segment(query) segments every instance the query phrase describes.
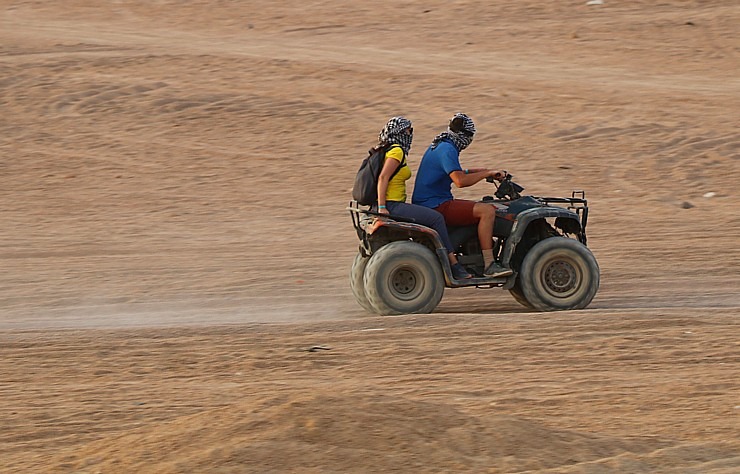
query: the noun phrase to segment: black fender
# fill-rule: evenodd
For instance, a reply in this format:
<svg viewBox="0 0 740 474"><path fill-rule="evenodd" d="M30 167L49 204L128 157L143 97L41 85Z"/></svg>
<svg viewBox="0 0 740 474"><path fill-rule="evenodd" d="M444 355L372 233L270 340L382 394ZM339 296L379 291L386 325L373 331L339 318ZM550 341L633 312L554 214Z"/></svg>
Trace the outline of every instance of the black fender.
<svg viewBox="0 0 740 474"><path fill-rule="evenodd" d="M428 227L413 223L391 220L393 219L378 219L367 228L367 237L366 252L370 255L384 245L393 241L411 239L425 245L434 252L438 259L445 279L445 286L450 287L466 286L467 281L463 282L454 279L449 261L447 249L436 231Z"/></svg>
<svg viewBox="0 0 740 474"><path fill-rule="evenodd" d="M366 237L368 241L370 253L374 252L381 246L391 241L400 240L412 239L425 245L436 254L438 249L445 250L444 254L447 254L445 247L436 231L426 226L414 223L393 220L393 218L377 218L366 229Z"/></svg>
<svg viewBox="0 0 740 474"><path fill-rule="evenodd" d="M583 231L579 217L576 213L567 209L556 207L545 206L530 209L520 212L517 216L512 228L510 235L506 240L502 256L502 263L505 267L509 267L517 246L524 236L529 224L538 219L551 218L556 218L555 226L567 233L581 235Z"/></svg>

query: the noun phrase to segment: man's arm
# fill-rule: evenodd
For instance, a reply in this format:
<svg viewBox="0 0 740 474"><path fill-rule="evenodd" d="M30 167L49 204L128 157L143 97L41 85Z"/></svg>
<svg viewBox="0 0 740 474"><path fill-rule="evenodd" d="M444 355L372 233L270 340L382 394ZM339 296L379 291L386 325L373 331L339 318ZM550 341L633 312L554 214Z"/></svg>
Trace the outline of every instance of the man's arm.
<svg viewBox="0 0 740 474"><path fill-rule="evenodd" d="M449 175L456 187L460 188L469 187L490 176L499 181L505 177L505 171L501 170L493 170L482 168L474 168L472 169L452 171Z"/></svg>

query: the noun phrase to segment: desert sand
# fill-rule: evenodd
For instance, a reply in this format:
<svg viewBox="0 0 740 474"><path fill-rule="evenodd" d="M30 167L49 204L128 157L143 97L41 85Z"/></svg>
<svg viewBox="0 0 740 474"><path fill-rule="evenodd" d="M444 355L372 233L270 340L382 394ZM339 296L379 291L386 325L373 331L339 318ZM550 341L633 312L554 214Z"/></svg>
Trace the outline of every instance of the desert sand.
<svg viewBox="0 0 740 474"><path fill-rule="evenodd" d="M212 0L0 1L0 472L164 472L390 472L737 473L740 463L740 4L732 1L540 1L281 2ZM415 137L408 163L415 170L424 148L458 110L473 116L480 133L461 157L465 165L508 169L532 195L569 195L573 189L584 189L590 205L589 244L601 267L601 289L587 310L531 313L501 289L448 289L434 314L381 317L365 314L351 296L348 274L358 243L346 208L355 171L388 117L401 114L414 121ZM456 191L459 197L477 199L493 191L487 183Z"/></svg>

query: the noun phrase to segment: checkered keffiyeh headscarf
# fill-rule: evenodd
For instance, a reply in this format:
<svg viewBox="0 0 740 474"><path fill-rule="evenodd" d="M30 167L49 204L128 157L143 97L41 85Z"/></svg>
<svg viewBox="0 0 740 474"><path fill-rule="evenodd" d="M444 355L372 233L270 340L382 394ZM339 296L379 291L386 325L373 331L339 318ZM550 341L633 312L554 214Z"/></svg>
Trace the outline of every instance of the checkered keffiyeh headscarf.
<svg viewBox="0 0 740 474"><path fill-rule="evenodd" d="M380 133L378 138L379 144L382 146L394 144L400 145L404 152L404 153L408 154L413 140L413 134L404 134L403 131L412 126L412 122L404 117L397 116L390 119Z"/></svg>
<svg viewBox="0 0 740 474"><path fill-rule="evenodd" d="M457 149L461 151L468 147L472 141L476 130L473 120L467 115L463 113L457 113L450 121L448 129L435 137L432 143L433 150L445 138L453 142Z"/></svg>

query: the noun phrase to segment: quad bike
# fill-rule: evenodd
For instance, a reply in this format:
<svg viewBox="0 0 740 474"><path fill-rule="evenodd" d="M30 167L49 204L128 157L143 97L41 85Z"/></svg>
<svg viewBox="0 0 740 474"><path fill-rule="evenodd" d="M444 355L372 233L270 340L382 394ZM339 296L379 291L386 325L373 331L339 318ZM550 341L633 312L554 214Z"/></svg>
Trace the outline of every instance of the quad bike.
<svg viewBox="0 0 740 474"><path fill-rule="evenodd" d="M522 196L523 188L511 180L512 176L507 173L493 196L484 196L481 201L497 207L494 227L494 253L499 263L515 271L511 276L492 278L483 276L484 262L477 235L477 225L447 228L460 264L476 277L460 281L453 277L446 250L436 231L407 219L375 213L352 201L348 207L360 244L350 272L351 289L358 303L370 313L385 315L432 312L440 302L445 288L477 287L482 288L502 288L508 290L517 302L533 310L546 311L586 308L593 299L599 287L600 269L592 253L587 247L586 229L588 209L584 191L573 191L570 198Z"/></svg>

